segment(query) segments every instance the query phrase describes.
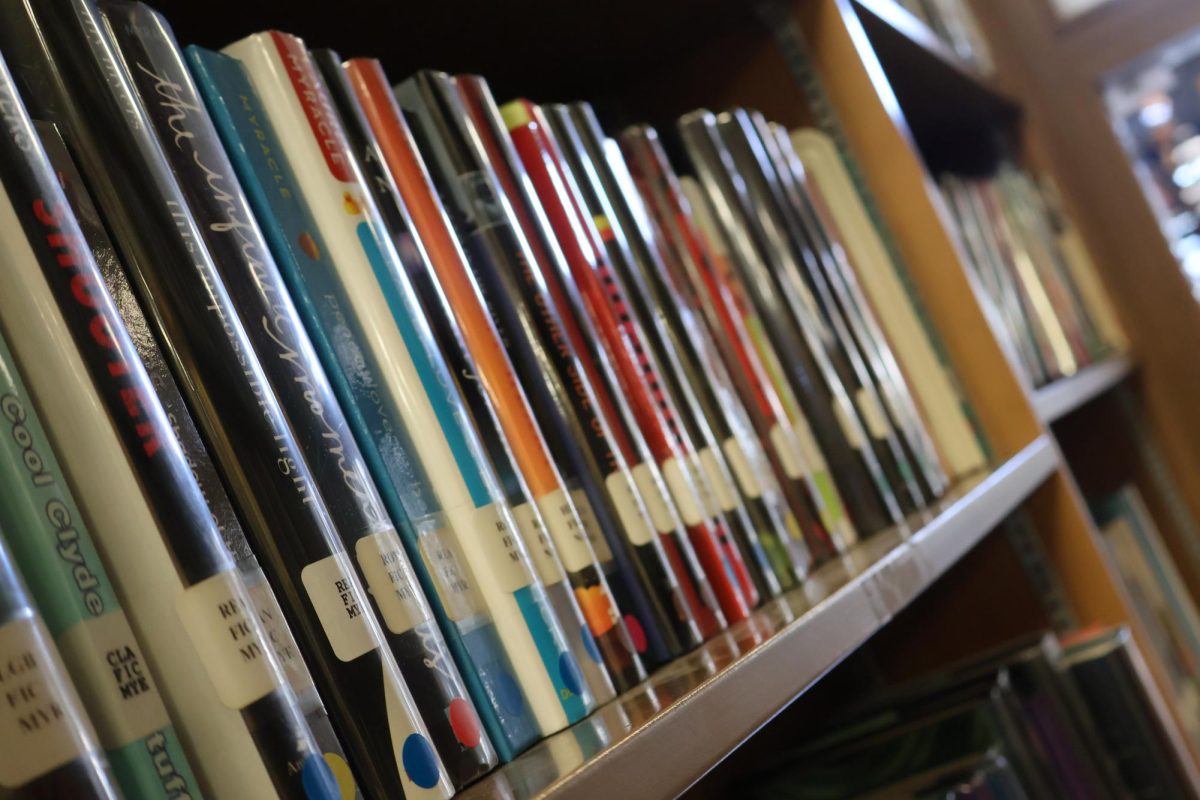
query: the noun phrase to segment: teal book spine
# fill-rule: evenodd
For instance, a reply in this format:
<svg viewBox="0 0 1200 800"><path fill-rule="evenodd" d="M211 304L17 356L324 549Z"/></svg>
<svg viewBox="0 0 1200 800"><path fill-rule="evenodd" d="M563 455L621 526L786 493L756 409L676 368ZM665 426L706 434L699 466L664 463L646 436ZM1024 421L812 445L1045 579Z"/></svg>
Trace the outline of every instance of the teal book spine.
<svg viewBox="0 0 1200 800"><path fill-rule="evenodd" d="M96 730L119 786L127 796L146 799L188 797L198 800L202 795L153 678L50 443L4 339L0 338L0 526Z"/></svg>

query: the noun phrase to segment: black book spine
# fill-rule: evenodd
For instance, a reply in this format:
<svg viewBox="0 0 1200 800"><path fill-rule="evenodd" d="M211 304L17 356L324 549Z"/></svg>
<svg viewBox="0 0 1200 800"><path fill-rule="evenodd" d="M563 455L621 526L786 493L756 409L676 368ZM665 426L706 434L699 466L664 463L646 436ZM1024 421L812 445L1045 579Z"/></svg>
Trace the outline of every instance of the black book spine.
<svg viewBox="0 0 1200 800"><path fill-rule="evenodd" d="M190 407L272 582L364 789L378 795L397 794L412 786L409 771L434 788L443 782L439 762L429 745L413 749L420 766L407 771L400 758L400 742L393 750L390 709L407 718L411 704L394 663L382 646L382 635L312 481L307 465L269 387L180 191L172 176L94 5L86 0L60 0L39 4L35 12L40 30L62 71L66 91L62 127L77 149L81 169L89 180L161 343L185 392Z"/></svg>
<svg viewBox="0 0 1200 800"><path fill-rule="evenodd" d="M115 800L120 797L90 722L46 626L27 591L0 531L0 665L0 742L0 795L15 800ZM0 82L4 80L3 65L0 61Z"/></svg>
<svg viewBox="0 0 1200 800"><path fill-rule="evenodd" d="M755 553L768 580L773 572L777 582L774 593L793 588L808 564L807 553L801 563L794 563L785 545L799 525L765 467L767 461L750 426L747 411L736 396L730 377L717 355L715 346L695 309L661 280L666 270L645 256L652 251L647 247L635 252L630 239L643 234L638 231L627 231L613 209L566 106L543 108L557 139L565 168L569 169L592 218L606 225L599 233L612 262L625 281L645 327L657 330L664 343L662 358L672 364L680 383L694 390L695 410L719 441L712 449L727 461L731 475L713 474L714 486L726 481L717 498L726 503L739 496L751 518L760 543ZM720 473L714 458L704 464L715 473Z"/></svg>
<svg viewBox="0 0 1200 800"><path fill-rule="evenodd" d="M302 775L310 759L320 760L313 737L284 681L279 665L269 653L262 628L241 610L253 607L242 583L232 576L233 566L152 386L90 253L80 245L84 240L46 158L9 75L0 70L0 107L4 112L7 135L0 142L0 180L10 195L21 199L13 204L44 274L151 508L162 524L161 530L189 601L191 625L238 626L231 653L201 652L207 667L227 667L231 661L238 663L236 686L222 696L234 698L277 790L286 797L305 797ZM0 6L0 44L19 66L18 73L25 82L25 98L39 112L78 120L62 70L69 68L104 79L90 60L73 56L104 46L93 16L76 17L72 6L64 4L41 16L17 1ZM67 44L73 58L61 60L43 48L49 32L77 38ZM231 688L210 671L219 690Z"/></svg>
<svg viewBox="0 0 1200 800"><path fill-rule="evenodd" d="M244 532L156 340L96 208L58 129L52 123L34 122L73 213L148 376L223 541L234 561L248 592L256 614L322 752L330 763L345 762L345 757L325 709L274 594L248 542Z"/></svg>
<svg viewBox="0 0 1200 800"><path fill-rule="evenodd" d="M427 113L415 115L412 132L428 164L434 186L468 254L468 263L489 313L572 500L600 568L591 564L570 574L575 587L589 593L596 586L609 593L608 581L619 574L617 558L625 559L625 552L614 552L609 543L621 535L619 524L597 471L589 468L582 427L573 407L574 396L562 376L580 372L572 351L553 344L564 340L553 316L535 313L528 296L536 292L525 279L533 274L525 244L514 227L483 154L470 149L467 139L471 121L458 96L458 91L447 76L421 73L414 81L438 81L438 89L423 106ZM597 639L615 684L626 688L640 681L643 670L621 619ZM445 130L437 146L433 145L428 124ZM452 107L444 109L433 101L435 93ZM494 210L489 217L481 215L487 209ZM471 200L463 193L476 193ZM474 201L470 210L463 203Z"/></svg>
<svg viewBox="0 0 1200 800"><path fill-rule="evenodd" d="M478 721L469 721L461 737L452 724L471 708L461 678L452 664L395 529L383 505L340 406L304 328L172 34L163 18L142 3L102 2L100 6L166 156L173 169L243 326L294 434L344 547L353 554L357 577L369 591L387 643L448 767L455 766L454 783L461 786L488 770L493 759L487 735L478 736Z"/></svg>
<svg viewBox="0 0 1200 800"><path fill-rule="evenodd" d="M743 248L736 251L734 261L743 282L760 313L770 339L781 356L781 365L794 389L820 448L828 462L856 528L865 534L879 531L898 521L899 511L877 485L867 456L850 437L841 423L833 387L822 371L796 323L780 305L773 293L765 293L759 290L774 283L768 269L748 243L735 239ZM733 217L722 224L743 225L746 213L744 185L717 134L715 118L709 112L696 112L680 120L679 128L687 153L706 192L719 194Z"/></svg>

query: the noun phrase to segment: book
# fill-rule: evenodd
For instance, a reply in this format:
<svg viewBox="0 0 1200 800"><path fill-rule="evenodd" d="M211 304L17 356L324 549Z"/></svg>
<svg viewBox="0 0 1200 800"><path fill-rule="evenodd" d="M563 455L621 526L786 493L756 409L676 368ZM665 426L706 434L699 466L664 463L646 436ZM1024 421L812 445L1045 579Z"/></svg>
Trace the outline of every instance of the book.
<svg viewBox="0 0 1200 800"><path fill-rule="evenodd" d="M508 715L519 718L528 707L544 735L585 714L590 698L541 587L474 431L465 422L469 417L391 244L383 233L373 201L367 194L323 84L300 41L283 33L256 34L225 49L243 63L277 131L297 156L290 159L300 187L321 228L339 278L355 307L353 311L388 339L372 343L378 359L392 362L387 376L391 390L412 413L410 431L427 467L432 470L433 485L450 526L445 531L431 530L421 540L422 549L456 548L454 562L467 564L470 591L462 596L455 615L473 616L481 602L489 610L512 667L510 689L498 697ZM532 742L520 730L516 753Z"/></svg>
<svg viewBox="0 0 1200 800"><path fill-rule="evenodd" d="M355 796L357 787L327 713L275 595L253 551L165 359L161 351L93 201L58 130L53 124L34 122L41 141L76 220L149 379L152 388L165 413L188 466L250 598L252 613L257 617L326 762L331 766L343 796Z"/></svg>
<svg viewBox="0 0 1200 800"><path fill-rule="evenodd" d="M598 704L613 698L618 688L622 692L644 678L644 670L620 620L619 612L583 530L566 525L549 526L506 436L500 409L506 409L511 431L537 430L508 362L483 359L494 366L484 371L472 358L447 296L437 283L425 249L386 162L386 156L364 116L341 60L329 50L314 54L343 118L353 148L362 153L368 184L381 211L384 223L429 319L434 334L467 403L535 567L586 681ZM556 530L560 537L569 531L573 535L560 549L552 532ZM484 387L497 387L495 401ZM508 377L498 385L490 379ZM538 467L550 463L543 448L544 461ZM565 510L559 505L555 510L561 516Z"/></svg>
<svg viewBox="0 0 1200 800"><path fill-rule="evenodd" d="M815 128L803 128L790 132L791 141L814 187L819 191L837 234L865 296L892 348L951 475L960 479L985 467L986 458L965 409L966 400L956 382L950 365L941 358L928 332L923 327L913 300L904 289L899 273L901 267L891 259L830 137Z"/></svg>
<svg viewBox="0 0 1200 800"><path fill-rule="evenodd" d="M738 174L728 150L724 149L713 113L696 110L680 119L677 126L698 180L732 256L730 263L736 275L730 279L742 288L778 358L770 367L777 368L776 385L790 387L800 406L792 421L804 418L817 446L806 450L812 462L816 453L827 463L855 529L862 534L874 533L899 521L901 512L867 443L863 427L856 419L846 388L834 372L812 325L799 326L776 292L765 289L774 285L766 257L749 233L750 201L743 185L730 176ZM622 133L621 148L633 157L637 139L645 134L642 129L631 129Z"/></svg>
<svg viewBox="0 0 1200 800"><path fill-rule="evenodd" d="M102 11L189 206L267 379L294 434L346 553L352 553L356 575L368 592L386 644L408 686L422 721L431 719L433 726L421 732L419 723L409 721L405 741L419 743L428 731L437 752L456 767L452 782L460 786L486 771L494 760L489 741L481 735L462 682L455 671L434 668L445 656L445 647L396 532L371 479L340 406L298 315L168 25L159 15L140 3L104 2ZM458 721L465 731L460 735L451 722Z"/></svg>
<svg viewBox="0 0 1200 800"><path fill-rule="evenodd" d="M89 718L96 727L118 785L128 794L167 798L182 793L199 795L199 787L159 692L156 680L122 607L34 405L4 339L0 335L0 412L5 430L0 439L0 530L4 531L15 564L22 571L47 628L56 643Z"/></svg>
<svg viewBox="0 0 1200 800"><path fill-rule="evenodd" d="M0 736L6 745L0 750L0 791L14 798L62 797L107 800L122 796L114 784L96 734L54 644L50 632L18 574L14 560L0 534L0 656L5 666L0 676L0 686L5 702L0 705Z"/></svg>
<svg viewBox="0 0 1200 800"><path fill-rule="evenodd" d="M179 732L203 791L297 797L338 793L338 786L305 721L171 428L55 178L8 73L0 73L0 90L5 98L4 185L8 192L21 191L25 198L12 207L5 237L10 291L0 295L0 322L108 569L173 718L188 720ZM115 70L106 40L86 35L99 30L94 10L87 5L65 4L51 8L4 7L0 43L18 67L24 101L74 127L87 117L73 101L86 95L66 91L66 85L99 76L85 57L63 61L54 56L62 50L95 56ZM33 329L39 336L14 335ZM96 90L90 100L108 96Z"/></svg>
<svg viewBox="0 0 1200 800"><path fill-rule="evenodd" d="M814 248L821 271L817 277L824 277L832 302L841 312L871 374L884 407L896 430L903 454L915 472L923 493L931 500L942 496L947 488L947 478L924 422L917 411L910 388L900 370L890 345L884 337L873 312L859 288L840 238L836 236L828 209L818 188L810 180L784 129L778 124L768 123L759 112L750 115L761 138L766 143L787 202L785 206L795 211Z"/></svg>
<svg viewBox="0 0 1200 800"><path fill-rule="evenodd" d="M1129 485L1093 503L1092 507L1106 550L1114 563L1153 652L1170 681L1171 704L1177 710L1181 725L1194 746L1200 746L1200 615L1136 487Z"/></svg>
<svg viewBox="0 0 1200 800"><path fill-rule="evenodd" d="M437 797L450 789L390 654L383 649L382 635L303 459L207 250L121 62L93 4L68 4L75 17L55 34L90 43L93 69L72 72L67 92L83 113L63 122L64 137L75 146L81 173L88 179L156 335L163 348L266 572L281 596L283 608L363 789L426 790ZM402 753L406 740L415 743Z"/></svg>
<svg viewBox="0 0 1200 800"><path fill-rule="evenodd" d="M602 411L616 414L613 403L601 400L599 392L603 385L594 383L602 368L594 359L603 357L599 350L587 351L580 328L581 321L572 314L562 313L566 305L559 266L562 255L524 167L515 151L504 120L484 80L474 76L460 76L455 80L483 144L499 188L510 208L509 224L522 233L527 247L519 261L519 283L525 307L538 317L547 348L558 354L554 361L574 413L573 436L586 445L577 452L576 469L587 478L596 499L592 506L605 512L604 533L612 540L618 540L622 513L627 521L636 512L640 517L632 522L636 536L653 535L653 520L646 528L646 518L628 506L640 499L634 474L621 471L612 429ZM715 602L702 571L696 569L696 559L687 542L682 543L689 550L681 572L678 566L672 581L682 588L684 616L692 619L709 614L700 605L715 609ZM603 477L601 464L611 465L613 470ZM673 539L672 548L681 543Z"/></svg>
<svg viewBox="0 0 1200 800"><path fill-rule="evenodd" d="M650 296L674 338L676 351L688 354L696 384L706 374L711 380L706 414L717 420L719 411L725 418L722 445L742 495L757 501L783 521L783 528L773 545L777 573L788 561L794 574L803 579L815 558L805 537L813 537L818 558L826 559L828 540L803 485L791 483L777 457L772 462L771 421L758 414L757 426L743 400L759 401L753 382L737 382L723 359L733 348L722 351L678 262L696 255L698 246L689 225L657 216L657 228L622 159L611 165L605 151L607 141L589 107L577 106L574 113L565 107L551 107L547 112L565 144L596 219L606 221L608 232L601 231L615 263L625 262L634 273L629 283L638 285L640 293Z"/></svg>
<svg viewBox="0 0 1200 800"><path fill-rule="evenodd" d="M544 108L519 100L505 106L509 114L528 114L556 164L584 224L578 229L593 237L593 246L603 251L627 290L631 309L645 329L657 334L650 337L692 427L699 446L700 464L712 490L709 498L730 522L760 597L771 597L796 586L798 568L783 542L799 540L798 523L765 470L765 458L710 340L696 318L683 317L674 297L656 295L644 274L640 271L618 221L614 221L602 188L583 169L581 142L565 109ZM805 571L808 559L805 554L799 572Z"/></svg>
<svg viewBox="0 0 1200 800"><path fill-rule="evenodd" d="M529 743L538 732L519 691L512 690L512 669L489 614L479 602L457 550L442 544L442 531L448 524L432 485L433 469L426 469L408 425L401 400L391 394L383 365L368 341L368 330L388 332L389 326L367 329L352 310L351 300L336 275L329 250L300 189L285 150L240 62L220 53L189 46L187 55L262 229L356 435L357 440L391 516L400 522L400 533L430 605L500 757L512 758L510 741ZM437 558L425 558L426 549Z"/></svg>
<svg viewBox="0 0 1200 800"><path fill-rule="evenodd" d="M739 108L717 114L717 129L741 177L756 214L748 219L749 231L772 266L773 285L801 331L810 337L818 358L833 379L839 380L847 393L847 422L863 435L863 453L877 465L876 479L881 491L890 491L904 517L925 505L925 491L905 454L894 422L880 399L880 392L857 342L853 339L844 314L836 307L818 264L816 250L801 221L795 218L795 209L784 200L768 147L747 110Z"/></svg>
<svg viewBox="0 0 1200 800"><path fill-rule="evenodd" d="M656 354L628 303L626 290L605 256L598 248L599 239L583 233L579 208L562 181L566 178L533 128L531 117L509 115L505 119L515 148L537 192L556 235L572 280L579 286L588 314L606 341L607 353L614 362L621 382L649 442L692 543L720 605L720 612L731 622L743 619L760 598L726 517L711 496L712 488L700 462L698 448L679 410L675 396Z"/></svg>

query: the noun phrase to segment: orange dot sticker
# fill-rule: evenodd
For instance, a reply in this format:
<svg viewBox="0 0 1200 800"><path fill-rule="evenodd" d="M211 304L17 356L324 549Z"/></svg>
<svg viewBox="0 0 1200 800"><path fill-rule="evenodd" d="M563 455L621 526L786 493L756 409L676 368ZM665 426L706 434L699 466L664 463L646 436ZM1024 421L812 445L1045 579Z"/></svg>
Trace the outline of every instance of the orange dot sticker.
<svg viewBox="0 0 1200 800"><path fill-rule="evenodd" d="M298 242L300 249L310 258L314 260L319 260L321 253L315 239L310 233L304 232L299 237Z"/></svg>
<svg viewBox="0 0 1200 800"><path fill-rule="evenodd" d="M613 628L616 623L616 613L613 608L610 598L602 586L597 585L586 588L576 588L574 592L589 628L594 636L601 636Z"/></svg>
<svg viewBox="0 0 1200 800"><path fill-rule="evenodd" d="M343 202L344 208L349 215L356 216L361 213L361 206L355 197L349 192L345 192L343 196Z"/></svg>
<svg viewBox="0 0 1200 800"><path fill-rule="evenodd" d="M450 701L447 712L451 727L458 741L467 748L473 748L479 745L481 738L481 731L480 724L475 711L470 702L462 698L455 698Z"/></svg>

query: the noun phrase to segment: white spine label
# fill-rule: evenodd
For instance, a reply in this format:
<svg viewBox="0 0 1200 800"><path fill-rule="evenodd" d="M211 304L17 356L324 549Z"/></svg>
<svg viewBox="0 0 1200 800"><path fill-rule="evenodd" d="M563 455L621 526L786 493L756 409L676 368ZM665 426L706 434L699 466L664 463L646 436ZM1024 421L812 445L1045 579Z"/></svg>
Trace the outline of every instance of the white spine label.
<svg viewBox="0 0 1200 800"><path fill-rule="evenodd" d="M240 710L276 689L275 673L267 656L261 629L247 609L234 572L225 570L183 590L176 602L177 612L194 645L221 702L231 709Z"/></svg>
<svg viewBox="0 0 1200 800"><path fill-rule="evenodd" d="M685 524L689 526L699 525L705 520L705 514L702 505L703 501L692 478L685 472L685 468L678 458L669 458L662 466L662 473L672 497Z"/></svg>
<svg viewBox="0 0 1200 800"><path fill-rule="evenodd" d="M358 583L352 576L352 566L344 552L336 552L301 569L301 579L335 656L343 662L352 661L377 647L366 615L371 613Z"/></svg>
<svg viewBox="0 0 1200 800"><path fill-rule="evenodd" d="M587 532L578 509L566 489L561 488L537 498L537 504L564 567L570 573L578 572L593 564L593 556L588 546Z"/></svg>
<svg viewBox="0 0 1200 800"><path fill-rule="evenodd" d="M627 539L636 546L649 544L653 541L659 521L653 518L653 514L643 510L639 501L639 491L634 482L633 474L622 471L618 471L608 475L605 480L607 490L613 502ZM655 486L654 493L660 505L663 503L661 494ZM639 464L633 469L650 470L643 464ZM649 506L651 501L644 498L645 505ZM665 518L669 523L669 512Z"/></svg>
<svg viewBox="0 0 1200 800"><path fill-rule="evenodd" d="M736 437L729 437L723 444L723 448L727 462L734 474L743 494L750 499L757 499L762 496L763 490L757 474L748 456L747 451ZM756 459L760 465L764 465L764 458ZM751 445L757 447L757 442Z"/></svg>
<svg viewBox="0 0 1200 800"><path fill-rule="evenodd" d="M541 515L535 503L527 502L513 507L513 516L531 557L539 578L547 587L556 585L565 580L565 574L556 556L556 550L543 523Z"/></svg>
<svg viewBox="0 0 1200 800"><path fill-rule="evenodd" d="M482 607L477 596L456 539L451 532L439 529L429 529L418 533L418 544L427 569L437 587L439 599L447 616L455 622L460 622L481 613Z"/></svg>
<svg viewBox="0 0 1200 800"><path fill-rule="evenodd" d="M719 451L711 446L700 449L699 460L704 472L713 491L714 498L720 509L724 511L732 511L738 507L740 501L737 489L733 484L728 467L723 468Z"/></svg>
<svg viewBox="0 0 1200 800"><path fill-rule="evenodd" d="M886 439L889 435L890 427L883 410L875 393L864 388L859 388L856 394L857 406L865 422L871 437L878 440Z"/></svg>
<svg viewBox="0 0 1200 800"><path fill-rule="evenodd" d="M786 426L777 422L768 433L773 448L781 463L785 475L791 480L803 480L807 477L806 460L802 442L796 431L790 426Z"/></svg>
<svg viewBox="0 0 1200 800"><path fill-rule="evenodd" d="M863 433L862 427L855 416L853 408L848 400L841 400L835 398L833 404L833 411L844 434L850 446L857 450L862 450L864 446Z"/></svg>
<svg viewBox="0 0 1200 800"><path fill-rule="evenodd" d="M517 533L512 527L506 507L501 503L492 503L474 510L475 539L479 544L493 575L504 591L514 592L533 583L532 570Z"/></svg>
<svg viewBox="0 0 1200 800"><path fill-rule="evenodd" d="M99 617L83 620L59 638L59 646L65 660L79 667L71 674L80 693L89 699L90 715L105 749L115 749L142 739L169 724L167 712L125 614L115 610Z"/></svg>
<svg viewBox="0 0 1200 800"><path fill-rule="evenodd" d="M247 586L247 591L265 635L277 657L289 684L298 696L302 696L315 685L301 656L298 647L284 618L276 597L261 570L255 572L255 581ZM243 573L244 581L250 577Z"/></svg>
<svg viewBox="0 0 1200 800"><path fill-rule="evenodd" d="M717 517L723 509L717 494L717 488L713 485L708 476L708 470L704 463L704 453L702 449L697 457L687 460L687 466L694 485L702 500L702 507L707 517Z"/></svg>
<svg viewBox="0 0 1200 800"><path fill-rule="evenodd" d="M32 615L0 625L0 742L0 788L15 789L88 753L90 743L74 727L71 711L80 707L72 687L61 679L66 673L60 662L40 619Z"/></svg>
<svg viewBox="0 0 1200 800"><path fill-rule="evenodd" d="M393 634L402 634L429 620L429 610L421 594L414 574L395 529L390 529L360 538L355 545L355 554L366 582L366 588L377 604L383 624Z"/></svg>
<svg viewBox="0 0 1200 800"><path fill-rule="evenodd" d="M603 565L612 561L613 555L601 528L593 507L584 490L580 489L571 490L571 496L573 500L597 563Z"/></svg>

